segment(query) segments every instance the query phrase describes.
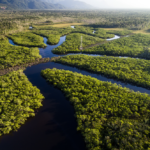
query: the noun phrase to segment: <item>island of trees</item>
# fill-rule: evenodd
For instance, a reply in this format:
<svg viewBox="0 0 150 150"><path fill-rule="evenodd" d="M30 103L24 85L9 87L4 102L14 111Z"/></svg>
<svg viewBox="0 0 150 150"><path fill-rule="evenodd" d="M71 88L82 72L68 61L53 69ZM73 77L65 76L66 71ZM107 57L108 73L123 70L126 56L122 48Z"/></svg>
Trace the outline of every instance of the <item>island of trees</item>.
<svg viewBox="0 0 150 150"><path fill-rule="evenodd" d="M150 38L150 13L146 11L94 11L52 11L37 10L33 11L0 11L0 101L0 136L10 133L12 131L16 131L26 122L27 118L35 116L35 111L42 106L42 101L44 97L38 88L33 86L23 72L26 67L41 63L52 61L56 63L61 63L99 74L119 80L149 89L150 87ZM91 77L69 71L59 70L54 68L41 71L41 75L50 83L61 90L69 100L73 104L78 125L77 130L81 132L84 138L86 146L88 150L150 150L150 96L145 93L135 92L127 88L123 88L119 85L101 81ZM38 47L44 48L49 44L53 45L59 43L60 37L66 35L66 41L61 45L51 51L56 54L78 53L95 54L103 55L98 57L77 54L61 57L49 58L50 56L46 56L47 58L43 58ZM120 39L107 42L106 38L112 38L116 35L120 35ZM10 44L8 38L10 38L17 46ZM81 41L81 35L83 39L82 44L83 49L80 51ZM47 37L47 43L44 43L43 37ZM125 58L120 58L116 56L125 56ZM72 24L76 28L70 28ZM29 29L30 25L34 28ZM40 70L35 76L40 73Z"/></svg>
<svg viewBox="0 0 150 150"><path fill-rule="evenodd" d="M135 149L140 150L149 149L150 145L149 141L150 139L149 135L150 131L149 123L150 107L149 109L150 97L148 94L137 93L128 89L109 82L103 82L94 78L80 74L71 72L71 71L60 70L53 68L55 69L47 69L41 71L42 76L47 79L47 81L51 83L56 87L62 90L65 94L67 98L71 101L74 106L76 116L78 124L77 130L81 132L85 139L86 145L89 150L97 150L106 149L110 150L115 149Z"/></svg>

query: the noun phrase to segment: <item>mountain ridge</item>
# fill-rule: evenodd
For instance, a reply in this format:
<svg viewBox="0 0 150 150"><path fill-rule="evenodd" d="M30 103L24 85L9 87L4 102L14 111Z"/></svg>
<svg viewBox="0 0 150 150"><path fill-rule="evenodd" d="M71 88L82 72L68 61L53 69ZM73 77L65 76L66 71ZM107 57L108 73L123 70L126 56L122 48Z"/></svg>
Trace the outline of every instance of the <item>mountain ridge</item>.
<svg viewBox="0 0 150 150"><path fill-rule="evenodd" d="M20 0L22 1L18 0L0 0L0 8L2 7L6 7L6 9L64 9L66 8L62 5L60 4L54 4L46 2L44 2L40 0Z"/></svg>
<svg viewBox="0 0 150 150"><path fill-rule="evenodd" d="M42 9L40 10L45 9L94 9L94 7L86 3L81 1L69 0L0 0L0 9L9 9L7 10L12 9Z"/></svg>
<svg viewBox="0 0 150 150"><path fill-rule="evenodd" d="M67 8L72 9L94 9L94 7L86 3L81 1L77 1L71 0L71 3L70 0L62 0L64 1L60 1L59 4L63 5Z"/></svg>
<svg viewBox="0 0 150 150"><path fill-rule="evenodd" d="M64 6L68 9L94 9L95 7L88 4L84 2L76 0L41 0L44 2L56 4L60 4Z"/></svg>

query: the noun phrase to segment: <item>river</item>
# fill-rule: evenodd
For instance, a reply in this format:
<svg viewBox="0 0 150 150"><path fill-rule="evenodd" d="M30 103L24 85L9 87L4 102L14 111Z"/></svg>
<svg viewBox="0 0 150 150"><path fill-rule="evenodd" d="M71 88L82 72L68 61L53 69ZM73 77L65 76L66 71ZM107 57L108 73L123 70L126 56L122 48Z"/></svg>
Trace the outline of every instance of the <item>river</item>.
<svg viewBox="0 0 150 150"><path fill-rule="evenodd" d="M76 131L77 125L76 119L74 116L74 111L73 107L70 103L65 97L63 93L52 85L46 82L46 81L40 74L41 70L48 68L53 68L69 70L75 72L81 73L85 75L89 75L103 81L111 81L112 83L116 83L131 89L135 91L139 91L143 93L145 92L150 94L150 91L144 88L139 87L128 84L108 78L103 76L78 69L76 67L72 67L52 62L41 64L29 67L24 71L30 82L35 86L40 89L41 93L45 96L45 100L43 102L43 107L41 107L35 117L29 118L27 122L23 125L21 127L17 132L12 132L11 134L5 135L0 138L0 150L8 150L12 149L17 150L86 150L85 144L82 135ZM43 58L46 57L53 57L58 55L51 53L52 50L60 45L66 40L66 36L63 36L57 45L49 45L45 48L39 48L40 54ZM12 40L8 40L11 44L15 45ZM47 43L47 38L44 38L44 43Z"/></svg>

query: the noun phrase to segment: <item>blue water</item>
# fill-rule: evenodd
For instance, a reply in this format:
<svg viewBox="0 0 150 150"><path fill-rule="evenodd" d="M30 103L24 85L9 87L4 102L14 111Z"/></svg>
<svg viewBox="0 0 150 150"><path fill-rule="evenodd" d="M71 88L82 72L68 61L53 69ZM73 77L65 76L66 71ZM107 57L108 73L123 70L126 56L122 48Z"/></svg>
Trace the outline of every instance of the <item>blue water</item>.
<svg viewBox="0 0 150 150"><path fill-rule="evenodd" d="M115 37L107 39L107 41L111 41L117 39L121 38L119 37L121 36L115 35Z"/></svg>
<svg viewBox="0 0 150 150"><path fill-rule="evenodd" d="M10 44L15 45L17 45L10 39L8 39Z"/></svg>
<svg viewBox="0 0 150 150"><path fill-rule="evenodd" d="M76 26L72 26L70 27L74 29L75 27Z"/></svg>
<svg viewBox="0 0 150 150"><path fill-rule="evenodd" d="M65 97L63 93L52 85L47 82L40 74L41 70L48 68L54 68L68 70L75 72L81 73L84 75L89 75L103 81L108 81L119 84L132 90L150 94L150 90L122 82L108 78L98 74L92 73L72 67L52 62L41 64L29 67L24 71L30 82L35 86L40 89L41 93L44 95L45 99L43 102L43 107L39 111L35 117L28 120L25 125L24 125L16 132L12 132L12 134L6 135L1 138L0 143L0 149L5 150L15 149L16 150L35 150L33 149L40 150L86 150L85 144L82 135L76 131L77 125L76 119L74 116L74 111L73 107ZM49 45L45 48L39 48L40 54L43 58L46 57L53 57L58 55L52 53L53 49L61 45L66 39L66 35L60 38L59 44L53 45ZM8 41L13 45L15 45L12 40ZM47 43L47 38L44 38L44 43ZM99 56L97 55L91 55L94 56ZM112 40L114 39L116 38L112 38Z"/></svg>
<svg viewBox="0 0 150 150"><path fill-rule="evenodd" d="M58 55L52 53L52 50L57 47L63 44L64 41L65 43L66 37L67 36L62 36L60 39L59 43L55 45L46 45L48 46L45 48L39 48L40 52L40 56L41 54L42 58L48 57L52 58L50 57L57 57ZM43 37L45 45L46 44L47 44L47 38L45 37Z"/></svg>
<svg viewBox="0 0 150 150"><path fill-rule="evenodd" d="M130 90L139 91L143 93L147 93L150 94L150 90L144 89L146 88L139 87L129 84L119 81L109 78L103 76L99 74L96 74L81 70L80 70L75 67L66 66L61 64L51 62L47 63L38 65L44 68L45 68L45 66L48 68L53 68L54 65L55 67L56 68L61 69L68 70L84 74L85 75L89 75L98 79L102 81L109 81L113 83L116 83L122 85L122 87L126 87L132 89ZM52 50L57 47L64 43L66 39L66 36L62 36L60 39L59 43L55 45L51 45L47 44L47 38L45 37L43 37L45 45L46 43L47 45L47 47L45 48L39 48L40 52L40 54L42 57L43 58L49 57L50 58L54 57L58 57L59 55L55 54L52 53ZM74 55L83 54L81 53L77 53L79 54L72 53L74 54L67 54L61 55L59 56ZM97 56L102 56L104 55L90 54L84 54L82 55ZM29 66L26 70L30 69L29 73L32 69L35 70L36 66L32 66L32 67L29 68ZM117 38L119 38L120 37L115 35L115 37L110 39L113 40ZM9 42L13 45L15 45L12 40L9 39ZM126 57L118 56L121 58L129 58L125 56ZM39 73L40 73L40 71L42 70L38 69ZM24 71L27 72L29 71Z"/></svg>

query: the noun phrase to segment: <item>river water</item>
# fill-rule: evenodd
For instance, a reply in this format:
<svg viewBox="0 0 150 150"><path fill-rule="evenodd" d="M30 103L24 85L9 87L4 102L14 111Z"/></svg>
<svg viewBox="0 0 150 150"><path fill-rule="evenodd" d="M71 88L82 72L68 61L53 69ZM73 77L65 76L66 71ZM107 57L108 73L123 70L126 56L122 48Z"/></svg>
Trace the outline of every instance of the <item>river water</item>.
<svg viewBox="0 0 150 150"><path fill-rule="evenodd" d="M139 87L128 84L108 78L103 76L78 69L76 67L72 67L52 62L41 64L29 67L24 71L30 82L35 86L40 89L41 93L45 96L45 100L43 102L43 107L41 107L35 117L28 119L25 125L22 125L18 132L12 132L11 134L5 135L0 138L0 149L3 150L43 150L86 150L85 144L82 135L76 131L77 125L76 119L74 116L74 111L73 107L60 90L59 90L52 85L46 82L46 81L40 74L41 70L48 68L54 68L68 70L75 72L81 73L85 75L89 75L103 81L111 81L112 83L116 83L128 88L132 89L132 90L150 94L150 91L144 88ZM44 49L39 47L41 57L52 57L59 56L50 52L55 48L62 44L65 40L67 36L63 36L57 45L49 45ZM8 40L11 44L15 45L12 40ZM48 39L44 38L44 43L46 43ZM96 56L98 55L93 55Z"/></svg>

